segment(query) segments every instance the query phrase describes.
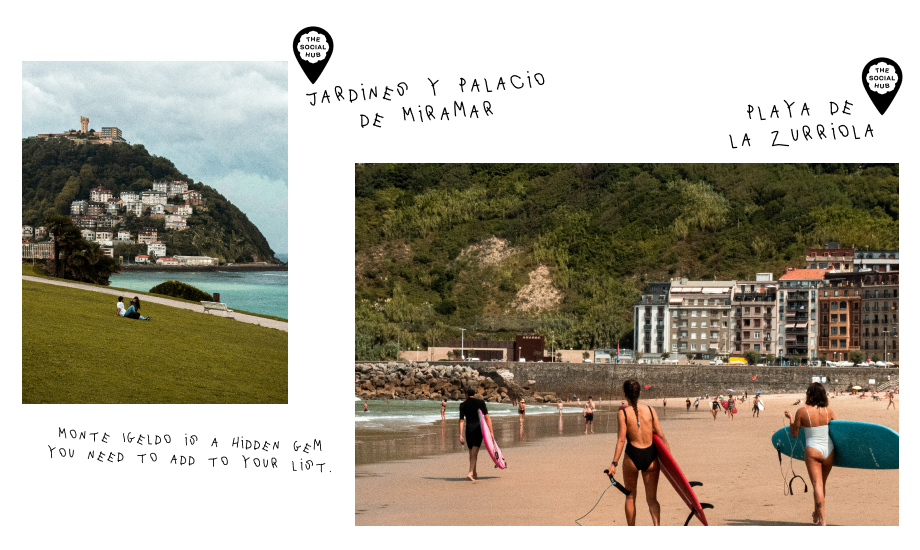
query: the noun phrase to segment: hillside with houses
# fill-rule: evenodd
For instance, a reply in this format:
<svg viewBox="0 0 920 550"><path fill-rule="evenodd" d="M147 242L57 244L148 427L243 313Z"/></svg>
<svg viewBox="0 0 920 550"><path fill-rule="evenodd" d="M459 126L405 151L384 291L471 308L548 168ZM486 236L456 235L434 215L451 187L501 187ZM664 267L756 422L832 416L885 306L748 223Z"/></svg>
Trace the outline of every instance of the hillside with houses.
<svg viewBox="0 0 920 550"><path fill-rule="evenodd" d="M46 258L51 256L51 243L44 220L51 215L68 215L85 240L99 243L104 253L124 263L154 263L164 265L214 265L226 263L277 262L265 238L247 216L214 189L180 173L169 159L150 155L142 145L88 143L56 137L40 136L23 140L23 205L22 236L24 257Z"/></svg>

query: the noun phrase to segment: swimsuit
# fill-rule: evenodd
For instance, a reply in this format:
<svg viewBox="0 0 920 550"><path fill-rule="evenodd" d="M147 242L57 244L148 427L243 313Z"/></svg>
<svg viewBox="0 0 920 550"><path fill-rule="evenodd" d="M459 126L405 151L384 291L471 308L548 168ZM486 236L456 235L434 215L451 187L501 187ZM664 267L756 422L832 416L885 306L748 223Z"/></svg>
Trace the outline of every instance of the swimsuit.
<svg viewBox="0 0 920 550"><path fill-rule="evenodd" d="M593 413L586 413L585 419L587 420L585 421L593 421Z"/></svg>
<svg viewBox="0 0 920 550"><path fill-rule="evenodd" d="M518 411L519 415L523 415L525 414L525 410L523 408L519 408Z"/></svg>
<svg viewBox="0 0 920 550"><path fill-rule="evenodd" d="M631 442L627 442L625 452L639 471L646 471L657 459L657 450L654 443L646 448L638 448L633 446ZM640 425L639 421L637 416L637 425ZM624 415L626 414L624 409ZM650 413L651 408L649 407Z"/></svg>
<svg viewBox="0 0 920 550"><path fill-rule="evenodd" d="M810 427L803 427L806 439L806 447L810 447L817 450L821 453L823 459L825 459L834 451L834 445L829 436L829 424L823 426L813 427L810 418L810 414L806 406L806 413L809 418ZM825 407L825 416L827 414Z"/></svg>

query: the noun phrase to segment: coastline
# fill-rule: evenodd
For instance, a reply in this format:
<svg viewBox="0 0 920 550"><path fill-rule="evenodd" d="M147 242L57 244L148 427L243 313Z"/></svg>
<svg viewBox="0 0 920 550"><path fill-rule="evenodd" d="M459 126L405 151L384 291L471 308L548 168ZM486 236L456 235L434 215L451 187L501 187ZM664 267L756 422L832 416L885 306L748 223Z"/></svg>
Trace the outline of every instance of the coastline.
<svg viewBox="0 0 920 550"><path fill-rule="evenodd" d="M457 416L447 416L442 435L437 423L434 438L444 451L424 445L424 438L385 438L383 445L403 449L408 456L356 465L355 492L355 525L575 525L574 520L589 512L609 483L601 471L609 465L616 442L615 426L606 427L605 415L596 416L595 435L583 436L584 422L579 411L565 414L555 436L540 424L559 422L559 414L526 417L522 438L516 418L501 418L494 422L496 435L509 466L507 470L496 470L487 456L479 456L480 481L470 483L465 477L468 460L465 447L459 445ZM713 503L717 508L705 511L710 525L811 525L812 489L805 493L802 480L795 479L792 496L787 494L791 471L808 479L804 464L784 456L781 467L770 441L772 433L788 424L782 415L801 394L766 395L765 410L758 419L751 416L750 401L742 405L732 422L721 411L714 422L711 413L703 408L686 412L685 401L670 400L666 411L655 399L639 401L655 408L675 458L689 479L705 483L696 489L700 501ZM899 525L899 471L834 468L828 480L828 519L834 525ZM862 400L850 395L831 398L830 405L840 419L878 423L899 431L899 411L886 411L887 401ZM580 523L587 525L625 525L622 495L609 490L595 510ZM663 525L682 525L689 511L662 475L658 491ZM641 482L639 486L637 525L651 525ZM447 509L443 505L444 491L450 491L452 501L470 504ZM356 426L356 462L361 453L360 430ZM525 496L524 506L508 506L519 494ZM502 510L483 515L482 510ZM894 401L900 407L900 395Z"/></svg>
<svg viewBox="0 0 920 550"><path fill-rule="evenodd" d="M268 271L288 271L288 264L267 264L263 265L245 264L240 265L236 264L230 266L226 265L214 266L176 266L154 265L132 264L122 264L120 267L122 271L164 272L245 272Z"/></svg>

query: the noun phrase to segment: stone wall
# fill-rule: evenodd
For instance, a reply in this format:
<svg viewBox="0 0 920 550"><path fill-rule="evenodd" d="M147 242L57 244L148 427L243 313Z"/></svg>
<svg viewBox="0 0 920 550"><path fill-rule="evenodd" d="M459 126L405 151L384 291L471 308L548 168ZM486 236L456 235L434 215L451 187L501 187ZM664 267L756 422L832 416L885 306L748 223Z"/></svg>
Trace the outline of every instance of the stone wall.
<svg viewBox="0 0 920 550"><path fill-rule="evenodd" d="M622 383L628 379L637 379L642 386L651 385L651 389L642 391L649 396L682 398L692 396L723 393L728 389L751 393L762 391L768 394L804 392L814 376L826 377L825 387L830 391L837 389L844 390L855 384L869 389L869 379L875 379L877 385L899 377L899 369L867 368L721 366L712 366L561 363L492 363L493 367L509 369L518 384L526 384L540 394L548 392L567 398L577 395L581 398L589 396L605 399L622 399ZM756 381L750 380L756 375Z"/></svg>
<svg viewBox="0 0 920 550"><path fill-rule="evenodd" d="M875 379L876 386L899 378L899 369L867 368L715 366L558 363L481 362L453 363L366 362L355 364L355 395L364 399L463 399L465 387L476 387L480 397L488 401L509 403L523 395L537 402L554 402L577 395L582 399L592 396L596 399L622 399L622 384L626 379L636 378L643 387L650 385L651 389L643 391L643 397L661 397L682 398L706 394L717 395L731 388L737 392L803 393L814 376L826 377L825 387L830 391L847 389L854 384L869 389L869 379Z"/></svg>

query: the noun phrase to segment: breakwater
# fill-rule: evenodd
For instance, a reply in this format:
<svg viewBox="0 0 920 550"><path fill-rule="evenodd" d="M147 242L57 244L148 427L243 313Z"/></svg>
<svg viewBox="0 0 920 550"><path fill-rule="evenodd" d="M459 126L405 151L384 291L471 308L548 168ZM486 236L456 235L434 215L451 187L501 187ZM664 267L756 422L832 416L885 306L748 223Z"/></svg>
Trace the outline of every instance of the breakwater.
<svg viewBox="0 0 920 550"><path fill-rule="evenodd" d="M592 396L596 399L622 399L622 383L628 379L637 379L643 387L644 396L680 398L708 394L717 395L729 389L752 394L760 390L767 394L788 393L803 393L816 376L830 392L857 386L868 389L887 382L899 379L899 369L869 368L719 366L687 365L604 364L582 363L444 362L422 363L390 362L386 363L356 363L356 395L365 398L393 397L391 392L396 391L415 399L440 399L433 395L462 398L462 389L469 385L485 384L485 378L506 389L506 394L491 392L491 387L483 387L483 396L496 396L500 399L486 399L501 402L503 394L513 401L511 388L536 402L555 402L560 399ZM379 366L372 377L369 370L360 371L360 365ZM392 376L394 372L401 372L398 386ZM359 393L359 378L364 394ZM380 376L386 370L388 376Z"/></svg>

